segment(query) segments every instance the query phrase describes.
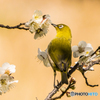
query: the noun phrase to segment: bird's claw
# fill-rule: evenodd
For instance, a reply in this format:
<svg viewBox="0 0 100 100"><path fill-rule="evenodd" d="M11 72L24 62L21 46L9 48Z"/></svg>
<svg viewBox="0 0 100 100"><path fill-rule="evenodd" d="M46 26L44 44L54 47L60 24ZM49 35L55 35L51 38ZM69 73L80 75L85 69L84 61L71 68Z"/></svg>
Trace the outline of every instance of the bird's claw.
<svg viewBox="0 0 100 100"><path fill-rule="evenodd" d="M57 85L56 85L53 87L59 89Z"/></svg>

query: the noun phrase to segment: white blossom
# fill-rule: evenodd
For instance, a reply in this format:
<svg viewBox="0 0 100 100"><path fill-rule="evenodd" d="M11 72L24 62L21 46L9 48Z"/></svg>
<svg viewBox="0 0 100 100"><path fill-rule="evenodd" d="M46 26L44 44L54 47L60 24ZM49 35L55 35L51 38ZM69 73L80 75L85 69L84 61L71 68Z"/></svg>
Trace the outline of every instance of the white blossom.
<svg viewBox="0 0 100 100"><path fill-rule="evenodd" d="M14 68L17 66L13 65L10 65L10 64L6 62L6 63L3 64L1 68L0 66L0 74L8 74L9 75L10 74L15 73L16 69Z"/></svg>
<svg viewBox="0 0 100 100"><path fill-rule="evenodd" d="M43 16L41 11L37 10L35 10L33 15L32 18L34 22L39 23L40 23L42 19L42 15Z"/></svg>
<svg viewBox="0 0 100 100"><path fill-rule="evenodd" d="M73 57L77 58L78 57L82 56L83 55L88 56L91 51L93 54L93 46L92 48L91 44L88 43L88 44L84 41L80 41L78 45L77 46L73 46L72 49L73 53Z"/></svg>
<svg viewBox="0 0 100 100"><path fill-rule="evenodd" d="M50 65L47 55L47 50L43 51L41 51L38 47L38 55L37 56L39 60L43 61L43 64L47 67L51 66Z"/></svg>
<svg viewBox="0 0 100 100"><path fill-rule="evenodd" d="M10 90L10 89L14 87L14 84L12 83L18 83L18 80L14 80L14 77L11 76L7 74L3 74L2 76L1 74L0 81L0 90L1 94L4 93L5 93Z"/></svg>
<svg viewBox="0 0 100 100"><path fill-rule="evenodd" d="M48 15L42 15L42 12L37 10L36 10L33 15L33 17L30 21L25 23L25 26L28 27L29 27L29 31L32 33L34 33L35 31L34 39L36 39L43 36L47 34L49 26L51 23L50 16Z"/></svg>
<svg viewBox="0 0 100 100"><path fill-rule="evenodd" d="M40 28L40 24L42 20L42 12L38 10L35 10L33 16L31 20L25 23L25 26L28 27L29 27L29 31L32 33L36 32L37 29Z"/></svg>

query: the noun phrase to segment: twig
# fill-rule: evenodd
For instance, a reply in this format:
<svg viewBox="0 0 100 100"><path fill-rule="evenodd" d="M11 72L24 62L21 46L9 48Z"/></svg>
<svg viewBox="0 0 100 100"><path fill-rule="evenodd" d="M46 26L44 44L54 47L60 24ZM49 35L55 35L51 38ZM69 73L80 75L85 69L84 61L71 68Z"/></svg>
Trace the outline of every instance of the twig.
<svg viewBox="0 0 100 100"><path fill-rule="evenodd" d="M85 83L86 81L87 86L94 87L99 85L90 85L88 82L86 77L84 73L82 73L82 74L85 79Z"/></svg>
<svg viewBox="0 0 100 100"><path fill-rule="evenodd" d="M57 92L62 85L62 82L61 82L59 83L58 83L57 87L54 88L49 94L46 98L45 100L52 100L52 96L57 93Z"/></svg>
<svg viewBox="0 0 100 100"><path fill-rule="evenodd" d="M15 26L11 26L7 25L6 26L2 24L0 24L1 29L2 28L13 29L18 29L29 30L29 28L22 27L20 26L25 25L25 23L21 23Z"/></svg>
<svg viewBox="0 0 100 100"><path fill-rule="evenodd" d="M72 84L69 84L67 88L64 92L61 93L63 94L61 94L57 97L50 99L53 100L60 99L67 91L70 87Z"/></svg>

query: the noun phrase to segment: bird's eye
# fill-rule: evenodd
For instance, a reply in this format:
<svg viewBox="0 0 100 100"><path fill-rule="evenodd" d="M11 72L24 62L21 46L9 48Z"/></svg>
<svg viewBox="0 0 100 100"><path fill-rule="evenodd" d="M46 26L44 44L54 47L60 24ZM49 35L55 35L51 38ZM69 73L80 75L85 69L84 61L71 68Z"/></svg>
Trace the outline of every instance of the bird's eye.
<svg viewBox="0 0 100 100"><path fill-rule="evenodd" d="M63 28L63 25L60 25L59 27L60 29Z"/></svg>

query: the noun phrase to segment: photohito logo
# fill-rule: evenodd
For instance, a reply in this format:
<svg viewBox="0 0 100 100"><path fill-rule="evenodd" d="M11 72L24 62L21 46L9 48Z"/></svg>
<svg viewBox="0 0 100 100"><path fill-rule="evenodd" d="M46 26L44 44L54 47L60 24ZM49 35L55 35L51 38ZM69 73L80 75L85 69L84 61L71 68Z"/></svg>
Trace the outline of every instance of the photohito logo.
<svg viewBox="0 0 100 100"><path fill-rule="evenodd" d="M70 95L73 96L97 96L99 94L96 92L72 92L74 91L70 92Z"/></svg>

